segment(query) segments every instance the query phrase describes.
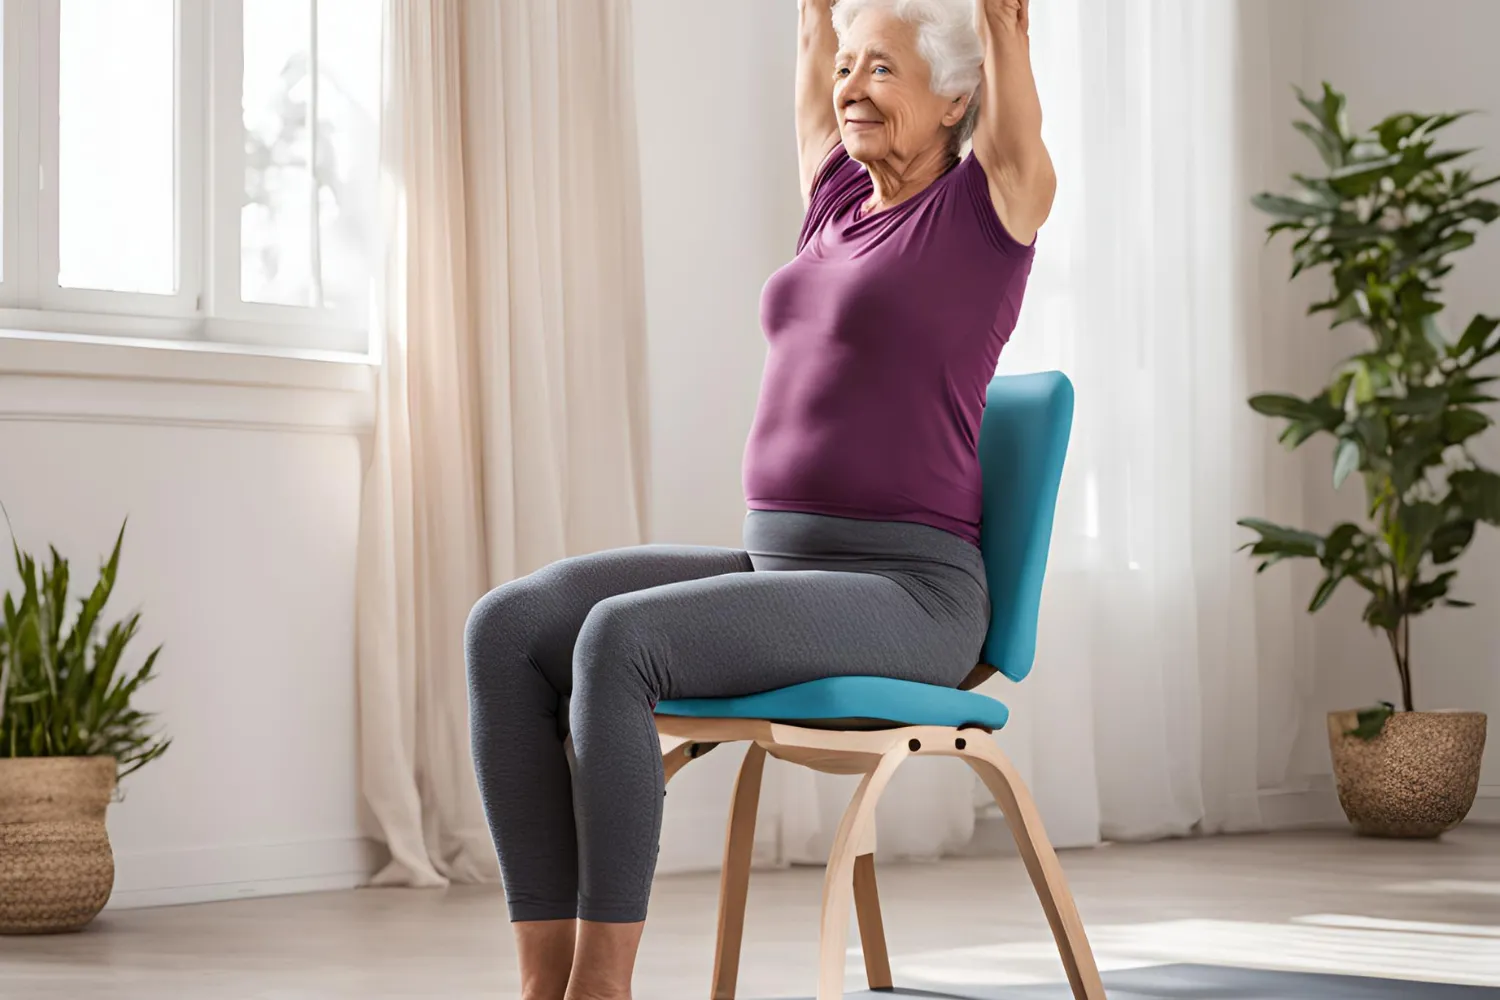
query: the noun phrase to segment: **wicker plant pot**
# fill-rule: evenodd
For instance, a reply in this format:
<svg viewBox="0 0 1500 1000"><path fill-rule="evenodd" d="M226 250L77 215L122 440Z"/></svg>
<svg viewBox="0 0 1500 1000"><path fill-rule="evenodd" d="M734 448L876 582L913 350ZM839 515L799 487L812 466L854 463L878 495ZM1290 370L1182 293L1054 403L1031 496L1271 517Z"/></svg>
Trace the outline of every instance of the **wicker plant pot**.
<svg viewBox="0 0 1500 1000"><path fill-rule="evenodd" d="M1344 734L1358 725L1356 711L1330 713L1327 720L1340 805L1359 835L1399 838L1434 838L1455 827L1468 815L1477 793L1481 760L1486 738L1486 715L1476 712L1398 712L1387 719L1381 733L1370 741Z"/></svg>
<svg viewBox="0 0 1500 1000"><path fill-rule="evenodd" d="M115 865L105 826L105 812L115 787L116 761L110 756L0 759L0 934L36 934L77 930L88 924L104 906L112 892Z"/></svg>

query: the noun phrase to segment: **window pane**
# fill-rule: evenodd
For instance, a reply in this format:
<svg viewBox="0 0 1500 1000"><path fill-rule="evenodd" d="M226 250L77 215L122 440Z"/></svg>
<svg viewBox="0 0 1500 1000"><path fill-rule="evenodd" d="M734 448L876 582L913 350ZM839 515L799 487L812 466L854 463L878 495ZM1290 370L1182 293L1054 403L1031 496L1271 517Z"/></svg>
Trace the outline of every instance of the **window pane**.
<svg viewBox="0 0 1500 1000"><path fill-rule="evenodd" d="M371 272L369 257L378 137L380 5L366 0L259 0L245 5L243 105L246 155L245 190L241 221L241 295L244 301L329 308L355 319L364 314ZM316 118L316 144L308 125Z"/></svg>
<svg viewBox="0 0 1500 1000"><path fill-rule="evenodd" d="M322 182L320 201L321 266L325 304L363 318L367 307L373 267L372 250L376 244L375 221L376 184L379 159L379 116L381 49L381 5L364 0L318 0L319 140L318 172Z"/></svg>
<svg viewBox="0 0 1500 1000"><path fill-rule="evenodd" d="M176 291L174 0L62 0L60 8L59 97L59 284L66 287L170 294Z"/></svg>
<svg viewBox="0 0 1500 1000"><path fill-rule="evenodd" d="M245 139L245 187L241 221L241 295L245 301L307 306L314 304L312 274L310 140L307 126L310 94L311 0L258 0L244 5L243 108Z"/></svg>

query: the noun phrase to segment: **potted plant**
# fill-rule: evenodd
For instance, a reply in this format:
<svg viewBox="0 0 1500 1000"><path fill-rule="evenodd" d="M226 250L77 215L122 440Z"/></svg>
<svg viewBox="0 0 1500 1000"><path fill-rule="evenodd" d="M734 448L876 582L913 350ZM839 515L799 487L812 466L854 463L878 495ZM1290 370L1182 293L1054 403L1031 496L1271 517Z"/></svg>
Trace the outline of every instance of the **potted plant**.
<svg viewBox="0 0 1500 1000"><path fill-rule="evenodd" d="M1451 256L1474 244L1476 231L1500 217L1500 206L1480 194L1500 177L1481 179L1456 164L1470 151L1437 148L1437 134L1464 115L1397 113L1362 134L1350 130L1344 96L1325 84L1320 99L1297 94L1312 120L1294 123L1318 151L1324 169L1313 176L1294 175L1291 195L1260 194L1253 203L1274 220L1267 234L1294 233L1292 276L1326 265L1332 294L1309 309L1309 314L1327 313L1334 328L1353 324L1366 335L1362 349L1334 366L1329 385L1308 399L1282 393L1257 395L1249 403L1259 413L1286 421L1280 440L1291 450L1320 433L1333 436L1333 487L1355 476L1364 486L1363 519L1336 525L1325 534L1249 519L1239 522L1260 536L1248 546L1264 569L1288 557L1317 560L1323 575L1308 608L1315 613L1348 580L1368 594L1362 620L1386 638L1399 680L1401 704L1329 715L1329 732L1340 803L1358 833L1387 836L1434 837L1463 821L1475 798L1487 723L1483 713L1415 711L1410 638L1414 619L1436 607L1469 607L1451 595L1457 561L1472 541L1478 523L1500 524L1500 478L1476 458L1472 443L1491 425L1488 362L1500 352L1500 321L1482 315L1450 328L1440 296Z"/></svg>
<svg viewBox="0 0 1500 1000"><path fill-rule="evenodd" d="M153 650L134 674L123 668L125 650L138 631L139 613L104 627L102 615L116 579L124 527L88 596L79 599L73 616L68 615L69 564L52 548L50 566L41 566L12 540L20 581L19 597L6 593L0 623L0 933L44 933L79 929L92 920L107 902L113 887L114 864L105 826L105 810L122 778L160 756L170 743L150 733L151 716L131 707L132 696L150 679L160 649Z"/></svg>

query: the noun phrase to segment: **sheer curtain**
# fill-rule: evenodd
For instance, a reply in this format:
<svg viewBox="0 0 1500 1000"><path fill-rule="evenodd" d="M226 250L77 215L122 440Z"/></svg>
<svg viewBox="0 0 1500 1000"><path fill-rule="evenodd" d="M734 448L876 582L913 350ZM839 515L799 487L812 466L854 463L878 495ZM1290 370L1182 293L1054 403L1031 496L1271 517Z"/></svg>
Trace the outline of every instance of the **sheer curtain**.
<svg viewBox="0 0 1500 1000"><path fill-rule="evenodd" d="M1001 360L1001 373L1056 367L1068 373L1078 389L1075 425L1054 537L1036 672L1024 685L993 680L986 690L1013 703L1015 724L1000 739L1028 772L1051 832L1060 845L1254 829L1261 825L1259 792L1283 783L1297 730L1298 664L1304 621L1290 593L1258 582L1238 546L1237 518L1260 512L1295 517L1301 494L1296 465L1281 454L1244 399L1265 384L1283 383L1293 356L1283 257L1262 252L1261 222L1248 207L1249 194L1279 181L1271 135L1281 126L1296 71L1286 41L1296 31L1287 2L1175 0L1051 0L1033 5L1036 64L1060 179L1056 213L1044 232L1020 327Z"/></svg>
<svg viewBox="0 0 1500 1000"><path fill-rule="evenodd" d="M499 876L477 794L469 750L462 632L470 606L487 588L569 554L637 543L642 535L645 478L644 325L627 0L504 0L388 0L390 105L385 152L388 248L382 330L385 347L375 440L366 480L362 521L357 639L362 791L373 833L392 853L377 883L431 885Z"/></svg>
<svg viewBox="0 0 1500 1000"><path fill-rule="evenodd" d="M1244 402L1252 390L1286 382L1291 351L1283 258L1262 252L1261 225L1247 205L1250 193L1279 182L1272 138L1284 125L1296 70L1293 0L1037 0L1032 4L1033 56L1060 187L1054 214L1043 230L1019 328L1001 357L1002 374L1056 368L1068 373L1078 390L1075 423L1054 535L1035 673L1023 684L994 679L984 690L1013 706L1012 723L997 737L1032 785L1053 840L1060 846L1252 829L1260 825L1259 791L1283 783L1297 729L1299 655L1305 623L1287 588L1267 589L1241 553L1236 518L1258 513L1295 518L1301 500L1296 470ZM879 854L884 858L937 856L968 844L981 797L966 770L945 761L913 761L881 805ZM760 845L762 859L813 863L825 857L850 781L780 769Z"/></svg>

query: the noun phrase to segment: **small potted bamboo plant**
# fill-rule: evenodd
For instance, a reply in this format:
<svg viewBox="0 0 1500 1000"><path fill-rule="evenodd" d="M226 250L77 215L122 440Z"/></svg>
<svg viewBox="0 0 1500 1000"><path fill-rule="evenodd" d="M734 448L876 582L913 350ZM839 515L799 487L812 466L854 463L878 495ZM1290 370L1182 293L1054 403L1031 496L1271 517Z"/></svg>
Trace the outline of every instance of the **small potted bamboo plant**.
<svg viewBox="0 0 1500 1000"><path fill-rule="evenodd" d="M126 648L138 632L139 613L104 627L102 613L114 586L124 534L123 527L89 594L78 601L75 614L68 616L69 564L52 548L49 567L41 565L12 541L20 582L19 596L6 593L0 623L0 933L47 933L79 929L89 923L106 904L113 888L114 863L105 825L105 811L122 778L162 755L170 743L150 733L151 716L132 707L132 698L150 678L160 649L153 650L133 674L123 667Z"/></svg>
<svg viewBox="0 0 1500 1000"><path fill-rule="evenodd" d="M1334 437L1332 481L1336 490L1352 477L1364 485L1364 517L1321 534L1251 518L1239 522L1259 535L1248 547L1264 569L1288 557L1316 560L1323 573L1308 610L1320 610L1346 580L1366 592L1363 621L1386 639L1399 681L1401 704L1329 714L1329 731L1340 804L1357 831L1375 836L1437 837L1463 820L1475 800L1487 721L1483 713L1416 711L1412 673L1411 635L1414 619L1438 606L1468 607L1452 595L1456 562L1469 546L1479 523L1500 524L1500 478L1475 457L1475 438L1490 427L1490 361L1500 353L1500 320L1480 315L1451 328L1440 295L1451 257L1474 243L1476 231L1500 217L1500 206L1481 195L1500 178L1481 179L1456 164L1471 151L1438 149L1437 134L1464 115L1397 113L1361 134L1350 130L1344 96L1325 84L1319 99L1297 93L1310 118L1294 125L1315 147L1325 168L1314 176L1293 175L1296 188L1290 195L1260 194L1253 204L1274 219L1267 232L1294 234L1292 275L1327 266L1332 293L1308 312L1329 315L1332 327L1355 326L1367 335L1360 350L1335 365L1329 384L1308 399L1286 394L1257 394L1249 403L1257 412L1286 422L1280 439L1291 450L1320 433Z"/></svg>

